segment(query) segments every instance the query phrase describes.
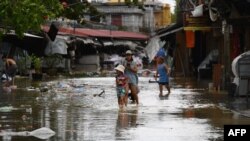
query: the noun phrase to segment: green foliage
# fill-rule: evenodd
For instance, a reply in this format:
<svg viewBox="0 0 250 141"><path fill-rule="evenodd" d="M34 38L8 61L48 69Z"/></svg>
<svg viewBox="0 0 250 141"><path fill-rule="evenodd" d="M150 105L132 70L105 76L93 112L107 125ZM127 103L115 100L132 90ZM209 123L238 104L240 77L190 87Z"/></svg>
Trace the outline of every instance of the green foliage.
<svg viewBox="0 0 250 141"><path fill-rule="evenodd" d="M99 22L102 15L99 13L95 7L91 5L86 1L81 2L80 0L68 0L67 2L67 6L65 8L63 12L63 16L69 19L76 20L82 19L84 14L89 13L91 17L91 20L94 21Z"/></svg>
<svg viewBox="0 0 250 141"><path fill-rule="evenodd" d="M99 12L94 6L90 6L88 9L91 17L91 21L100 22L100 19L103 18L104 18L104 14Z"/></svg>
<svg viewBox="0 0 250 141"><path fill-rule="evenodd" d="M139 4L138 0L133 0L133 4L136 5L138 5Z"/></svg>
<svg viewBox="0 0 250 141"><path fill-rule="evenodd" d="M31 31L40 31L41 27L47 20L54 19L61 16L65 17L69 19L77 20L82 19L84 14L89 13L92 18L93 16L95 21L99 21L101 16L99 12L85 0L81 2L80 0L66 0L67 4L65 8L62 3L58 0L0 0L0 39L2 34L7 32L10 30L15 30L16 34L20 37L22 37L24 32Z"/></svg>
<svg viewBox="0 0 250 141"><path fill-rule="evenodd" d="M59 16L63 9L63 8L59 1L57 0L1 0L0 3L0 15L1 19L0 24L3 28L0 32L8 32L8 30L15 30L16 34L23 37L23 33L29 31L29 30L38 31L40 30L40 26L48 19L54 18L58 16Z"/></svg>
<svg viewBox="0 0 250 141"><path fill-rule="evenodd" d="M129 6L133 5L132 4L132 0L125 0L125 4Z"/></svg>
<svg viewBox="0 0 250 141"><path fill-rule="evenodd" d="M81 3L78 2L80 1L74 0L70 0L72 1L68 1L63 13L63 16L69 19L76 20L83 17L81 17L83 14L85 8L86 10L86 8L85 4Z"/></svg>
<svg viewBox="0 0 250 141"><path fill-rule="evenodd" d="M180 0L175 0L176 5L174 11L176 15L178 11L181 11L179 6Z"/></svg>
<svg viewBox="0 0 250 141"><path fill-rule="evenodd" d="M138 8L143 10L144 12L145 10L145 9L142 3L139 3L138 6Z"/></svg>
<svg viewBox="0 0 250 141"><path fill-rule="evenodd" d="M26 55L25 55L21 57L17 60L18 69L21 74L27 74L29 69L30 69L30 63L32 58L30 57L32 56Z"/></svg>
<svg viewBox="0 0 250 141"><path fill-rule="evenodd" d="M51 54L53 55L49 55L45 57L44 58L45 63L49 69L55 68L56 66L57 64L58 66L59 62L60 64L63 58L61 55L57 54Z"/></svg>
<svg viewBox="0 0 250 141"><path fill-rule="evenodd" d="M175 23L176 21L176 13L171 13L171 19L172 23Z"/></svg>
<svg viewBox="0 0 250 141"><path fill-rule="evenodd" d="M34 55L31 55L31 59L34 66L34 68L36 72L36 73L40 73L41 72L42 64L42 59Z"/></svg>
<svg viewBox="0 0 250 141"><path fill-rule="evenodd" d="M135 5L133 6L138 6L142 5L141 1L140 3L139 0L125 0L125 4L129 6Z"/></svg>
<svg viewBox="0 0 250 141"><path fill-rule="evenodd" d="M128 28L124 26L120 26L119 25L118 30L121 30L126 31L127 29Z"/></svg>
<svg viewBox="0 0 250 141"><path fill-rule="evenodd" d="M174 11L174 15L172 21L177 22L175 23L182 22L183 18L182 20L182 14L180 6L180 0L174 0L176 1L176 5Z"/></svg>

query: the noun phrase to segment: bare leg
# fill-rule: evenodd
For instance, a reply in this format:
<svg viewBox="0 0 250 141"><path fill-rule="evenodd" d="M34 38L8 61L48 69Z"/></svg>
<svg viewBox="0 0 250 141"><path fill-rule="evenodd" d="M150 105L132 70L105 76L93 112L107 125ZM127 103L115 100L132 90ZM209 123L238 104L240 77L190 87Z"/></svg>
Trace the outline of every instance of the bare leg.
<svg viewBox="0 0 250 141"><path fill-rule="evenodd" d="M123 107L123 97L119 97L118 100L119 109L122 109Z"/></svg>
<svg viewBox="0 0 250 141"><path fill-rule="evenodd" d="M138 93L137 86L135 85L131 85L130 83L130 87L131 93L134 98L137 105L139 104L138 96L137 93Z"/></svg>
<svg viewBox="0 0 250 141"><path fill-rule="evenodd" d="M118 105L120 106L121 105L120 96L118 99Z"/></svg>
<svg viewBox="0 0 250 141"><path fill-rule="evenodd" d="M128 96L127 93L124 97L124 105L127 106L127 100L128 102L127 98L128 100Z"/></svg>
<svg viewBox="0 0 250 141"><path fill-rule="evenodd" d="M163 85L159 84L159 89L160 93L159 96L163 96L162 92L163 90Z"/></svg>
<svg viewBox="0 0 250 141"><path fill-rule="evenodd" d="M127 86L125 90L126 92L125 91L124 102L125 106L127 106L128 100L128 95L129 87Z"/></svg>
<svg viewBox="0 0 250 141"><path fill-rule="evenodd" d="M124 96L121 96L120 99L120 108L123 109L124 107Z"/></svg>
<svg viewBox="0 0 250 141"><path fill-rule="evenodd" d="M167 83L165 86L167 89L168 90L168 94L170 94L171 90L170 92L170 87Z"/></svg>

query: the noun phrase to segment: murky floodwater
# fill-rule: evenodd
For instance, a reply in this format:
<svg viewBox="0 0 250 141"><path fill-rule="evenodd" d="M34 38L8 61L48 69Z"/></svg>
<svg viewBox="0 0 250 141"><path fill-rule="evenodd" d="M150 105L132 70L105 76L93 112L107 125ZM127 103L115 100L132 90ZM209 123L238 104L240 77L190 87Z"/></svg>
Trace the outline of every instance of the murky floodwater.
<svg viewBox="0 0 250 141"><path fill-rule="evenodd" d="M224 94L212 93L208 93L206 89L201 88L195 83L191 83L182 79L175 79L171 81L172 91L168 97L159 97L158 85L155 83L149 83L150 78L140 78L140 91L139 95L140 101L140 105L129 104L125 111L119 111L117 103L117 99L115 91L115 82L114 78L109 77L105 78L64 79L43 83L41 88L46 92L41 92L37 88L27 87L31 85L30 80L24 79L17 82L19 89L10 93L5 93L1 90L0 99L0 139L6 141L32 141L41 140L34 134L24 135L16 134L22 131L29 131L29 133L42 127L48 127L56 133L47 139L50 141L71 141L94 140L146 140L197 141L206 141L223 140L223 124L250 124L250 118L248 118L228 109L230 106L230 99ZM100 96L97 95L104 91L106 92ZM39 135L44 136L41 132Z"/></svg>

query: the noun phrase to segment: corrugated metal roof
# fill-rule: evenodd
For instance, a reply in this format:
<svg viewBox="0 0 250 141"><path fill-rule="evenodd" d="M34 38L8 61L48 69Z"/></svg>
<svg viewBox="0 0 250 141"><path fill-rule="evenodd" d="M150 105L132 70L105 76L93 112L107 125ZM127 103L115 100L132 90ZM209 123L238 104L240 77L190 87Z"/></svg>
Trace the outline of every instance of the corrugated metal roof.
<svg viewBox="0 0 250 141"><path fill-rule="evenodd" d="M130 38L139 39L143 39L145 40L149 38L148 36L140 33L130 32L124 31L120 31L106 30L102 30L90 29L78 28L75 30L81 33L83 33L89 36L96 37L102 37L119 38Z"/></svg>
<svg viewBox="0 0 250 141"><path fill-rule="evenodd" d="M81 33L77 31L76 32L76 27L75 29L71 27L60 27L58 31L58 34L61 35L70 35L82 37L86 37L89 36L83 33ZM42 26L42 30L46 32L48 32L50 27L48 26Z"/></svg>
<svg viewBox="0 0 250 141"><path fill-rule="evenodd" d="M126 31L122 31L104 30L93 29L81 28L75 28L69 27L71 28L60 27L59 30L58 34L69 34L77 36L85 37L89 36L90 37L95 37L112 38L123 38L130 39L141 40L145 40L149 39L149 36L141 33L131 32ZM45 31L48 31L49 29L49 27L48 26L44 26L41 28Z"/></svg>

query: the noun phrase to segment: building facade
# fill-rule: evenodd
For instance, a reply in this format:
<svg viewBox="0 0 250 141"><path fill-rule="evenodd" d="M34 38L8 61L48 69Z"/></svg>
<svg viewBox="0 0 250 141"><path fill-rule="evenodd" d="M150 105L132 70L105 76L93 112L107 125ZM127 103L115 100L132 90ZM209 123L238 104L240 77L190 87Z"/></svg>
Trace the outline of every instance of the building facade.
<svg viewBox="0 0 250 141"><path fill-rule="evenodd" d="M250 30L249 25L250 17L249 19L250 11L249 13L250 2L247 0L230 0L212 1L203 0L191 1L180 0L180 4L177 4L179 9L177 15L177 21L178 27L170 29L166 28L165 31L159 33L163 41L170 42L171 37L174 37L173 45L175 46L174 52L176 59L175 70L187 76L196 76L200 79L211 79L214 85L218 89L229 89L233 79L236 75L232 73L232 62L236 57L245 52L250 50Z"/></svg>
<svg viewBox="0 0 250 141"><path fill-rule="evenodd" d="M152 33L157 29L162 28L168 26L171 22L171 17L170 6L167 4L163 4L157 1L150 0L146 1L142 0L143 1L137 1L140 3L137 5L126 5L125 1L123 0L108 0L110 1L94 2L92 0L92 4L102 13L104 13L105 17L103 21L107 24L110 25L115 25L121 28L122 29L135 32L141 32Z"/></svg>
<svg viewBox="0 0 250 141"><path fill-rule="evenodd" d="M155 29L158 29L163 28L171 24L172 20L171 22L171 16L170 5L168 4L164 4L160 2L153 0L148 0L143 3L145 9L147 9L147 10L151 9L153 10L154 18L153 22L155 26Z"/></svg>
<svg viewBox="0 0 250 141"><path fill-rule="evenodd" d="M141 30L139 29L143 27L143 16L144 14L142 10L137 7L131 7L124 5L104 5L100 4L96 5L97 10L105 14L104 24L105 23L109 25L113 25L117 26L122 29L135 32L139 32Z"/></svg>

